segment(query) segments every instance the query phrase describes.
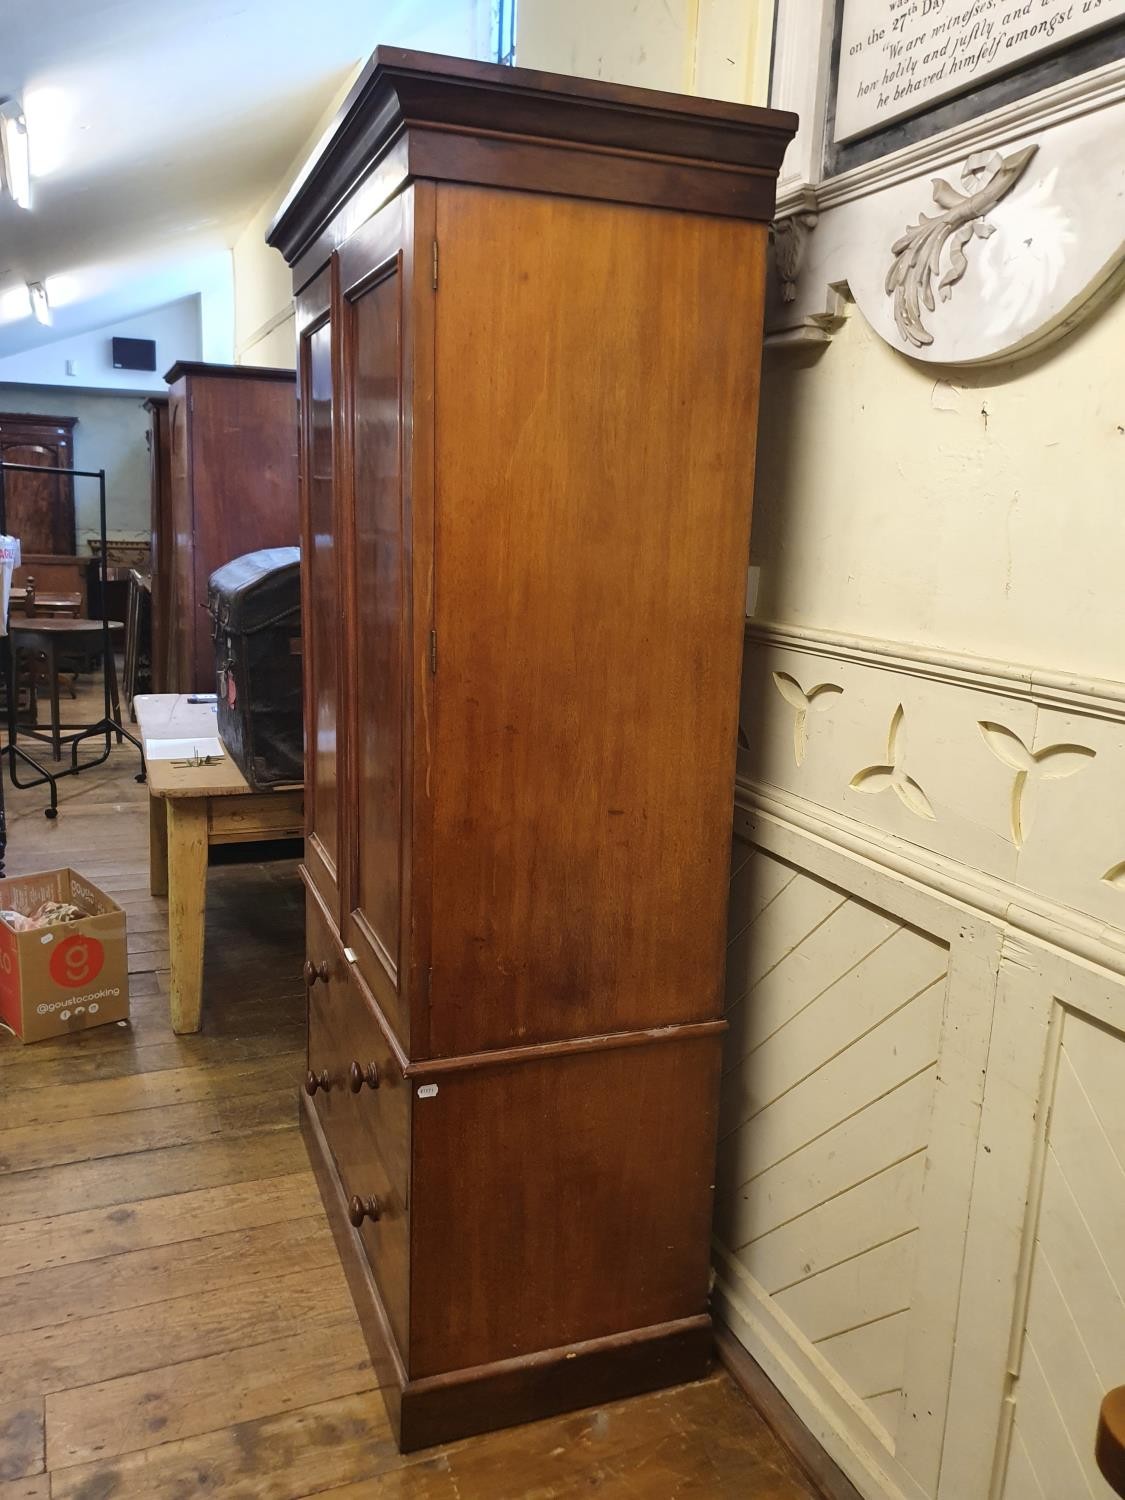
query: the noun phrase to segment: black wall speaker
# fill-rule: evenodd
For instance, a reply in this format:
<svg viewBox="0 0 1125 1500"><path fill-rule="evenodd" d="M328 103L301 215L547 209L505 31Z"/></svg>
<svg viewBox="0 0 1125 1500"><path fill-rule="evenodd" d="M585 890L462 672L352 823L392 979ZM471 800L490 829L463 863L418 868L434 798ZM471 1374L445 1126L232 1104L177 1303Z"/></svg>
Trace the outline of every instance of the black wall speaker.
<svg viewBox="0 0 1125 1500"><path fill-rule="evenodd" d="M121 369L153 372L156 368L156 343L152 340L113 337L112 342L112 360L114 368Z"/></svg>

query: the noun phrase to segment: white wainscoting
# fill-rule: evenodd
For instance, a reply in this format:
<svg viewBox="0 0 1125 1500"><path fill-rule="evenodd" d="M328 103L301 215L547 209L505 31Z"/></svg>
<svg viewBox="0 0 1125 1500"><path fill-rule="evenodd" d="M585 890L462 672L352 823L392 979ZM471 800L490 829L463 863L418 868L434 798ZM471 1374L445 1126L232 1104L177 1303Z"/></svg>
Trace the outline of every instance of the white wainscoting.
<svg viewBox="0 0 1125 1500"><path fill-rule="evenodd" d="M749 635L731 888L727 994L728 1038L721 1111L715 1236L716 1308L864 1494L886 1500L1109 1500L1091 1457L1100 1395L1125 1379L1125 895L1120 871L1125 849L1125 688L815 632L756 626Z"/></svg>

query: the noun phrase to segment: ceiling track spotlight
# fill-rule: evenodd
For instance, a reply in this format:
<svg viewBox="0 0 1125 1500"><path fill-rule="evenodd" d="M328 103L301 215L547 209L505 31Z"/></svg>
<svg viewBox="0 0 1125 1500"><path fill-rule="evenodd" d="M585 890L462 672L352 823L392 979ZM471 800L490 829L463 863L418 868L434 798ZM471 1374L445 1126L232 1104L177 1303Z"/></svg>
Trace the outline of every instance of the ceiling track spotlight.
<svg viewBox="0 0 1125 1500"><path fill-rule="evenodd" d="M8 99L0 103L0 167L2 171L4 187L17 205L30 210L31 201L29 150L26 123L22 107L16 99Z"/></svg>

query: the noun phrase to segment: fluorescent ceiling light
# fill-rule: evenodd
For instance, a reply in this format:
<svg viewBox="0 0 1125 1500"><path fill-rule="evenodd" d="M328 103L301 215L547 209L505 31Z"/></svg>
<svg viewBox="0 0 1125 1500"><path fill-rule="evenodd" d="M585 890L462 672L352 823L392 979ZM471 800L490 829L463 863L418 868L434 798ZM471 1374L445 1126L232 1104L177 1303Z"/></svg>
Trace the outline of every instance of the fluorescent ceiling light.
<svg viewBox="0 0 1125 1500"><path fill-rule="evenodd" d="M72 151L77 100L72 92L55 85L25 89L22 100L26 135L29 148L29 169L31 177L38 179L55 172L64 164Z"/></svg>
<svg viewBox="0 0 1125 1500"><path fill-rule="evenodd" d="M31 205L29 151L26 124L21 107L17 101L9 99L0 104L0 163L3 169L4 184L14 201L22 208L29 209Z"/></svg>
<svg viewBox="0 0 1125 1500"><path fill-rule="evenodd" d="M27 290L33 315L38 322L45 325L50 325L52 321L52 315L46 287L41 282L27 283Z"/></svg>

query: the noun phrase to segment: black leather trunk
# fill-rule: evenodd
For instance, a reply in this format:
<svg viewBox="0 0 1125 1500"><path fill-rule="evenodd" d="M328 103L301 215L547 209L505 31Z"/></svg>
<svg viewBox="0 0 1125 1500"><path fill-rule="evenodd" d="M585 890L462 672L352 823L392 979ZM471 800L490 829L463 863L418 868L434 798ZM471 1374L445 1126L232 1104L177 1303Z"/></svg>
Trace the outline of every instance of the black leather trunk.
<svg viewBox="0 0 1125 1500"><path fill-rule="evenodd" d="M259 789L303 780L301 635L299 548L287 547L251 552L217 569L209 579L208 605L212 618L217 679L218 730L226 748L252 787Z"/></svg>

